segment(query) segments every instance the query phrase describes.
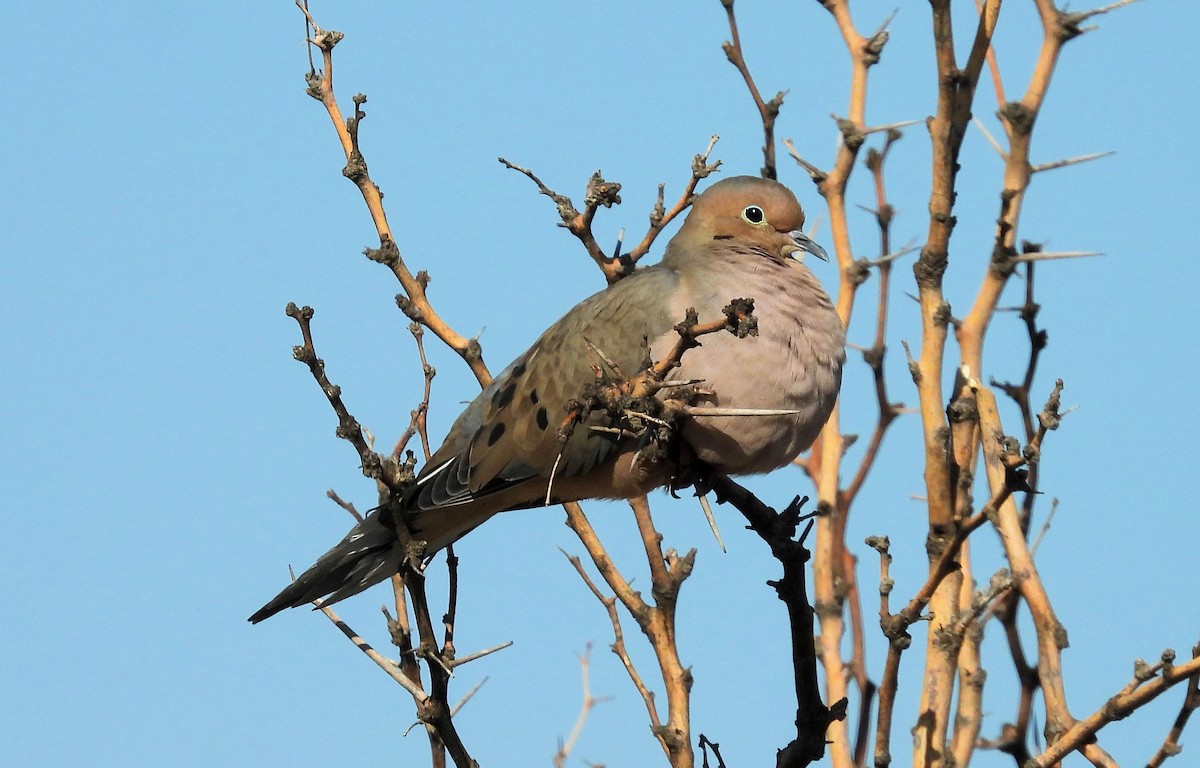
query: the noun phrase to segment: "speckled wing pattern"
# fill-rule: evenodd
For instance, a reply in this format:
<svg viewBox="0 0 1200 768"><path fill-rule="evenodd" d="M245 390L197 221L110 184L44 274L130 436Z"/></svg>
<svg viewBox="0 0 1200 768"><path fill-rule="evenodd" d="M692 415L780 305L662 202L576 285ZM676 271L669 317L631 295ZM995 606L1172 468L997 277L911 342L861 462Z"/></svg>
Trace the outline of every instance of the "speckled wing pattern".
<svg viewBox="0 0 1200 768"><path fill-rule="evenodd" d="M616 363L627 376L637 373L644 355L643 338L653 341L683 319L667 316L667 301L646 301L646 296L668 296L678 288L676 272L658 265L642 270L584 301L559 320L492 382L456 420L443 444L428 461L406 501L411 515L467 503L533 478L576 476L596 467L615 449L612 441L587 430L587 421L577 427L564 445L558 441L558 430L566 414L566 403L581 396L585 386L595 378L592 366L599 362L588 341Z"/></svg>

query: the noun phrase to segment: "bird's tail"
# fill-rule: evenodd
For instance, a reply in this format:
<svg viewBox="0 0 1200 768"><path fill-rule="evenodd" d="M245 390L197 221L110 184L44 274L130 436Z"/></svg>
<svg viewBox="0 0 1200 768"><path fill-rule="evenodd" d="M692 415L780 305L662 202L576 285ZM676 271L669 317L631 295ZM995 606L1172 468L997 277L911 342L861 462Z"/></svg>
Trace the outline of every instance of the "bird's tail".
<svg viewBox="0 0 1200 768"><path fill-rule="evenodd" d="M390 512L385 507L373 511L338 543L275 597L249 618L250 623L258 623L287 608L300 606L326 596L323 604L331 604L358 593L398 572L404 553L395 531Z"/></svg>

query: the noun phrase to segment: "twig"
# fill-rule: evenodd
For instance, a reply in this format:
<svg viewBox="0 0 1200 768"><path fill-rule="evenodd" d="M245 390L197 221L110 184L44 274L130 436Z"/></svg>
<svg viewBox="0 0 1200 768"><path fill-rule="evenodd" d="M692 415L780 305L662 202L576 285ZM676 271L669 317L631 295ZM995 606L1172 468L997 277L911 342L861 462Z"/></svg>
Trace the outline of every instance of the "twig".
<svg viewBox="0 0 1200 768"><path fill-rule="evenodd" d="M1088 717L1078 721L1047 746L1045 750L1025 764L1029 768L1047 768L1056 764L1072 751L1083 749L1103 726L1115 720L1122 719L1154 699L1176 684L1193 679L1200 674L1200 657L1195 656L1187 662L1177 666L1173 664L1174 652L1167 650L1159 662L1148 664L1139 660L1135 665L1134 678L1119 692L1112 697L1098 710Z"/></svg>
<svg viewBox="0 0 1200 768"><path fill-rule="evenodd" d="M764 163L761 172L764 178L777 179L775 152L774 125L787 91L781 91L768 101L764 101L746 64L738 30L734 8L734 0L720 0L725 9L730 29L731 41L722 43L722 48L729 62L734 65L742 76L753 99L761 119L764 137L763 153Z"/></svg>
<svg viewBox="0 0 1200 768"><path fill-rule="evenodd" d="M1059 503L1059 498L1054 498L1051 503L1051 507L1044 522L1037 535L1030 547L1030 553L1031 557L1035 557L1042 541L1049 529L1058 507Z"/></svg>
<svg viewBox="0 0 1200 768"><path fill-rule="evenodd" d="M619 254L619 247L609 263L619 262L626 274L632 271L633 266L647 253L661 231L672 221L691 205L698 182L712 174L721 164L720 159L709 165L708 159L719 137L715 134L710 137L709 144L703 153L694 156L691 167L691 176L676 203L668 211L664 207L664 184L659 184L657 201L649 217L649 228L639 243L628 253L623 255Z"/></svg>
<svg viewBox="0 0 1200 768"><path fill-rule="evenodd" d="M792 139L784 139L783 143L788 148L790 156L807 172L812 180L818 185L824 182L828 175L827 173L803 158L795 147Z"/></svg>
<svg viewBox="0 0 1200 768"><path fill-rule="evenodd" d="M720 753L720 747L719 743L713 742L707 738L704 734L700 734L699 739L699 745L701 748L703 757L702 768L709 768L708 755L708 749L711 748L717 761L717 768L727 768Z"/></svg>
<svg viewBox="0 0 1200 768"><path fill-rule="evenodd" d="M1163 743L1147 763L1147 768L1158 768L1168 757L1176 755L1181 751L1180 738L1193 712L1200 707L1200 670L1189 678L1184 700L1173 724ZM1200 643L1192 648L1193 661L1200 657Z"/></svg>
<svg viewBox="0 0 1200 768"><path fill-rule="evenodd" d="M448 576L447 603L447 610L443 617L443 625L444 631L442 647L439 656L439 662L443 662L448 671L452 669L454 665L455 651L454 638L457 616L458 590L459 583L458 574L458 566L459 560L454 551L453 544L446 547L446 560Z"/></svg>
<svg viewBox="0 0 1200 768"><path fill-rule="evenodd" d="M357 522L361 522L364 518L358 511L352 502L348 502L342 499L332 488L326 491L326 496L351 515Z"/></svg>
<svg viewBox="0 0 1200 768"><path fill-rule="evenodd" d="M584 545L597 569L638 624L654 650L661 672L667 698L668 716L665 724L656 726L657 716L651 718L653 731L674 764L691 763L690 724L690 691L692 679L690 670L681 664L675 642L675 607L679 587L690 573L694 563L695 549L681 558L672 552L665 556L661 550L654 552L648 541L660 542L661 538L648 520L638 519L651 564L666 561L665 576L673 583L668 589L654 589L655 607L647 605L615 568L579 505L565 504L569 525ZM647 705L652 708L652 699L647 699ZM634 507L636 516L640 515L638 507ZM665 580L660 572L660 585Z"/></svg>
<svg viewBox="0 0 1200 768"><path fill-rule="evenodd" d="M304 344L293 347L293 357L306 365L328 400L338 418L337 436L351 443L359 455L363 474L382 483L393 493L398 493L406 481L401 472L401 467L394 461L374 452L368 443L361 426L349 412L341 396L341 388L331 382L325 374L325 363L317 355L313 341L311 326L314 310L307 306L298 308L295 303L288 302L285 313L299 324Z"/></svg>
<svg viewBox="0 0 1200 768"><path fill-rule="evenodd" d="M1061 652L1066 642L1066 633L1055 613L1044 585L1030 555L1019 513L1010 501L999 507L992 521L1001 541L1011 570L1021 575L1018 586L1021 595L1031 614L1037 637L1037 672L1046 707L1047 721L1045 728L1049 742L1074 725L1075 721L1068 710L1061 663ZM982 440L988 484L994 487L1009 484L1013 459L1024 460L1009 453L1008 440L994 439ZM979 385L976 392L980 431L983 435L1003 436L994 394L987 388Z"/></svg>
<svg viewBox="0 0 1200 768"><path fill-rule="evenodd" d="M314 601L313 606L318 609L362 652L411 695L419 707L429 700L429 695L418 684L405 675L397 665L380 654L354 631L330 608L324 605L319 601Z"/></svg>
<svg viewBox="0 0 1200 768"><path fill-rule="evenodd" d="M870 149L865 162L872 175L876 197L875 217L880 233L880 253L884 254L873 264L879 271L879 285L876 306L875 333L872 348L863 351L863 358L871 369L875 388L878 417L866 450L853 478L841 495L841 506L846 510L850 510L876 459L886 431L904 407L902 403L892 403L888 395L884 367L891 270L891 226L894 210L887 197L884 175L884 165L892 147L903 136L899 131L890 132L881 150ZM897 256L912 251L908 246L893 254Z"/></svg>
<svg viewBox="0 0 1200 768"><path fill-rule="evenodd" d="M797 708L796 719L797 734L795 739L781 749L777 761L779 768L807 765L825 756L826 731L831 722L844 720L847 706L845 697L827 708L822 701L817 676L817 655L814 639L814 611L807 598L805 566L811 556L803 542L812 525L812 519L797 539L796 528L802 519L799 509L807 500L798 497L780 513L765 505L747 490L726 476L716 476L711 481L719 503L730 503L746 517L750 528L762 538L783 568L783 578L769 583L786 606L789 614Z"/></svg>
<svg viewBox="0 0 1200 768"><path fill-rule="evenodd" d="M451 709L451 717L456 716L460 711L474 696L483 686L487 682L489 678L485 676L460 699Z"/></svg>
<svg viewBox="0 0 1200 768"><path fill-rule="evenodd" d="M436 370L427 360L423 340L424 335L423 326L414 322L409 324L408 329L415 341L421 366L424 381L422 398L417 406L410 414L410 422L405 431L397 441L392 453L393 460L399 461L405 450L410 439L416 434L420 437L423 454L426 460L430 457L431 452L427 429L427 419L433 379L436 375Z"/></svg>
<svg viewBox="0 0 1200 768"><path fill-rule="evenodd" d="M894 581L890 576L890 566L893 559L890 553L890 540L885 536L870 536L864 542L880 554L880 572L879 587L880 603L879 612L881 628L890 643L878 692L879 704L877 714L874 762L876 766L886 766L891 764L891 756L889 747L896 694L898 689L898 677L901 654L911 646L912 639L906 627L891 620L890 595L894 588Z"/></svg>
<svg viewBox="0 0 1200 768"><path fill-rule="evenodd" d="M655 703L655 695L645 684L629 656L625 643L619 615L616 609L617 598L604 595L586 572L579 557L570 555L560 548L564 555L576 570L587 587L606 609L613 627L615 640L609 648L617 655L646 706L652 731L669 758L672 754L661 734L662 726Z"/></svg>
<svg viewBox="0 0 1200 768"><path fill-rule="evenodd" d="M585 193L585 210L580 212L569 197L556 192L543 183L531 170L512 163L501 156L497 160L507 168L520 172L536 184L540 193L548 197L555 203L562 225L581 242L588 254L601 269L611 284L627 274L619 259L609 258L596 240L592 230L592 222L600 206L611 207L620 203L620 183L606 181L597 170L589 179Z"/></svg>
<svg viewBox="0 0 1200 768"><path fill-rule="evenodd" d="M597 704L607 700L607 697L593 697L590 692L589 671L589 662L591 647L589 642L580 658L583 699L580 712L568 738L564 741L560 741L559 747L553 758L553 764L558 768L564 766L568 757L581 733L591 711Z"/></svg>
<svg viewBox="0 0 1200 768"><path fill-rule="evenodd" d="M359 147L358 132L366 113L360 108L368 99L361 93L354 97L355 111L351 118L344 118L334 95L332 50L344 36L341 32L320 29L304 4L298 0L296 4L304 14L313 32L308 42L321 51L323 67L319 72L311 67L306 77L309 95L322 103L330 117L347 161L342 173L358 187L368 208L379 238L380 249L365 249L366 257L389 267L407 295L402 307L410 319L426 326L466 362L482 386L486 386L491 380L477 340L463 337L453 330L432 307L426 295L426 280L412 274L400 254L382 204L382 192L370 177L365 159Z"/></svg>

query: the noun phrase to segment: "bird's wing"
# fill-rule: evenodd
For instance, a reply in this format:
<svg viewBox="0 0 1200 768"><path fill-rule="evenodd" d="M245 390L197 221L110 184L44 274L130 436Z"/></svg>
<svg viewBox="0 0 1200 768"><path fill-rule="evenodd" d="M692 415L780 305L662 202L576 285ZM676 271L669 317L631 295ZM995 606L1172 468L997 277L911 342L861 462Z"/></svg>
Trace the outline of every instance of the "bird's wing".
<svg viewBox="0 0 1200 768"><path fill-rule="evenodd" d="M487 387L456 420L444 442L425 465L407 502L410 511L415 513L467 503L532 478L567 477L583 474L607 459L615 447L612 441L588 429L588 420L578 425L564 444L557 434L567 414L567 403L582 396L585 386L595 378L593 367L600 362L589 341L630 376L637 374L645 354L643 339L655 340L683 318L671 318L668 298L678 289L678 280L672 269L652 267L639 271L577 305L551 327Z"/></svg>

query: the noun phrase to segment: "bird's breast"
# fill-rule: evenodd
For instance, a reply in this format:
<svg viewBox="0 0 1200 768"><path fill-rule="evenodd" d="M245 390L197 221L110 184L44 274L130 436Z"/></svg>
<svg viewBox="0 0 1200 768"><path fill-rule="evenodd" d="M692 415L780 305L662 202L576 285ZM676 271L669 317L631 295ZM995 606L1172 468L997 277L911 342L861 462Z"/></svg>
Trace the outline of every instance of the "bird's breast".
<svg viewBox="0 0 1200 768"><path fill-rule="evenodd" d="M701 337L702 346L684 353L678 377L704 380L703 386L715 393L710 404L723 408L793 410L793 414L774 416L695 416L684 427L684 437L700 459L729 474L764 473L788 464L812 444L836 402L844 357L844 331L829 299L809 271L797 263L707 281L704 290L679 297L693 300L703 322L715 318L732 298L753 298L759 334L742 338L723 332ZM669 333L654 350L655 355L666 354Z"/></svg>

